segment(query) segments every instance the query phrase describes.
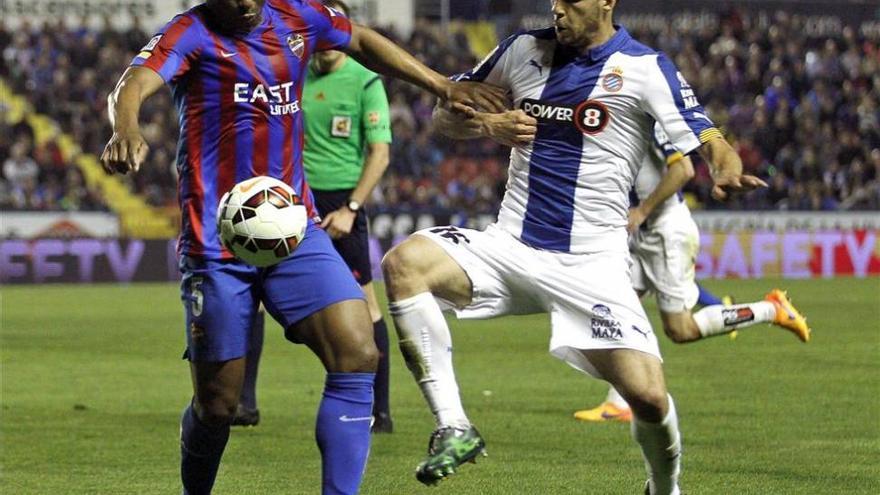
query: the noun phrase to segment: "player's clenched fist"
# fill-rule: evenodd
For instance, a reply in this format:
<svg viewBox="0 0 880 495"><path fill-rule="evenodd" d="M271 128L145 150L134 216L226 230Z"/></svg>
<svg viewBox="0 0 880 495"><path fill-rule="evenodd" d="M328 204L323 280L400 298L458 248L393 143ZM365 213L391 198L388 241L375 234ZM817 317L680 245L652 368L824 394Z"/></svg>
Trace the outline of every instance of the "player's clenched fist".
<svg viewBox="0 0 880 495"><path fill-rule="evenodd" d="M149 147L142 136L139 132L125 133L115 132L107 144L101 156L102 165L105 171L109 174L120 173L124 174L130 171L137 172L147 155Z"/></svg>

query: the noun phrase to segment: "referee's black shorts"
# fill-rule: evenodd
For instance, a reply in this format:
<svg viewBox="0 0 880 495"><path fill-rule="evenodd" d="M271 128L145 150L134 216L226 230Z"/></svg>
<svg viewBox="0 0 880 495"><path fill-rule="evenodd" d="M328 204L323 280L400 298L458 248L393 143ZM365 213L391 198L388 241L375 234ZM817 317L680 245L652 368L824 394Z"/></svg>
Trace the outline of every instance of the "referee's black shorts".
<svg viewBox="0 0 880 495"><path fill-rule="evenodd" d="M363 207L357 213L350 235L332 241L335 248L347 264L358 284L364 285L372 281L372 277L369 250L367 215ZM327 191L321 191L312 189L317 208L322 217L338 209L347 205L352 189Z"/></svg>

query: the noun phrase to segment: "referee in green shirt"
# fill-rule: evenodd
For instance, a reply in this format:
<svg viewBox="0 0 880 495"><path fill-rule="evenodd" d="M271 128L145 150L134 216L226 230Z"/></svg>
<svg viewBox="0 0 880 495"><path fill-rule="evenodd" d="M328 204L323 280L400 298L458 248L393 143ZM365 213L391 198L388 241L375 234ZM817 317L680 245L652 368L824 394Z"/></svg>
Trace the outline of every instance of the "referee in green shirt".
<svg viewBox="0 0 880 495"><path fill-rule="evenodd" d="M375 339L380 355L375 381L372 432L377 433L391 433L393 428L389 403L389 345L387 328L373 290L368 240L368 221L363 206L388 166L391 137L388 100L380 77L340 51L322 51L313 55L300 102L304 113L304 164L308 182L312 190L318 211L323 217L322 226L333 240L334 246L348 265L364 292L373 322ZM251 345L247 358L246 375L239 409L232 424L255 425L259 420L255 396L255 384L260 345ZM325 4L349 15L349 8L339 0L325 0Z"/></svg>

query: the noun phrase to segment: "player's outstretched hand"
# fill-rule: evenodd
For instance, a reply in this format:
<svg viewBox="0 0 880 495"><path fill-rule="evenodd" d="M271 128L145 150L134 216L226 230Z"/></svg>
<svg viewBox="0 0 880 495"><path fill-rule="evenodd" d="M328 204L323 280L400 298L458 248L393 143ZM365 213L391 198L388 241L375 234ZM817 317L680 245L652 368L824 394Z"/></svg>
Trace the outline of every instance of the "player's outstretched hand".
<svg viewBox="0 0 880 495"><path fill-rule="evenodd" d="M537 120L519 109L497 113L480 113L473 119L485 128L483 134L500 144L511 147L523 146L533 142L537 131Z"/></svg>
<svg viewBox="0 0 880 495"><path fill-rule="evenodd" d="M109 174L120 173L125 174L130 171L137 172L147 155L149 148L142 135L138 132L124 134L114 133L110 140L105 147L100 159L105 172Z"/></svg>
<svg viewBox="0 0 880 495"><path fill-rule="evenodd" d="M739 176L724 176L714 179L714 185L712 191L712 197L719 201L727 199L731 193L740 192L746 192L768 186L767 183L757 177L750 175L741 175Z"/></svg>
<svg viewBox="0 0 880 495"><path fill-rule="evenodd" d="M452 82L447 86L443 100L451 110L471 117L478 111L483 111L495 113L506 111L508 104L507 90L496 86L483 83L464 81L466 82Z"/></svg>

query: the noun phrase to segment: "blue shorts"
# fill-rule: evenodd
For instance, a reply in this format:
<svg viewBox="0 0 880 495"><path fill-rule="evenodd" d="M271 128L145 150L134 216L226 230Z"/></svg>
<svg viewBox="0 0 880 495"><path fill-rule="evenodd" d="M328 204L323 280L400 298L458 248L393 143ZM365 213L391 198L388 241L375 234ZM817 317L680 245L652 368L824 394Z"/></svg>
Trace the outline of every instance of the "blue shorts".
<svg viewBox="0 0 880 495"><path fill-rule="evenodd" d="M322 229L310 223L305 237L292 256L273 266L258 268L236 260L212 260L183 255L179 264L182 273L181 294L186 316L187 358L192 361L224 361L242 357L246 354L252 322L261 302L284 329L329 305L346 300L364 298L363 293L347 266L333 247L330 238Z"/></svg>

